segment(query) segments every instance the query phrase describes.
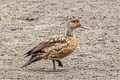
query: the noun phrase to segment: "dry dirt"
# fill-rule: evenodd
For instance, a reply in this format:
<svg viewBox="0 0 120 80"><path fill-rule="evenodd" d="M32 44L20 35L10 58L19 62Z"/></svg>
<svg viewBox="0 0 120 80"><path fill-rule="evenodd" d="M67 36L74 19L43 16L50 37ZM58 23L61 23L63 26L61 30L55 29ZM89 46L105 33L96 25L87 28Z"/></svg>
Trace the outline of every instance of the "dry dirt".
<svg viewBox="0 0 120 80"><path fill-rule="evenodd" d="M120 0L0 0L0 80L120 80ZM57 34L64 34L65 32L65 28L66 22L75 18L79 18L81 21L81 23L89 27L91 29L84 31L80 29L74 31L74 33L79 40L79 46L74 52L74 53L67 57L63 59L62 60L64 65L64 69L61 70L59 67L57 72L53 72L52 65L52 61L47 60L47 61L42 60L22 69L20 68L24 63L28 61L29 58L24 58L23 54L30 50L31 49L43 40L50 36Z"/></svg>

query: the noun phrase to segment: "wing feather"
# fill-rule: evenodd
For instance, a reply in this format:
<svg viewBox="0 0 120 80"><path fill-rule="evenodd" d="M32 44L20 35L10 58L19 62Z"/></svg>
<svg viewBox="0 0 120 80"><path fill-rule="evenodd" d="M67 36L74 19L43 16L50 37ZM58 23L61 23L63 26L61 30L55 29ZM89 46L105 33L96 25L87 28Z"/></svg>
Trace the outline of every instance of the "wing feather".
<svg viewBox="0 0 120 80"><path fill-rule="evenodd" d="M43 53L48 53L51 49L56 50L56 49L60 49L61 46L58 46L59 43L59 45L63 44L64 47L64 43L67 43L67 37L63 36L59 35L61 36L56 36L52 37L47 40L42 42L37 46L35 47L31 50L26 53L25 52L26 58L28 56L35 55ZM58 47L55 46L56 44L57 46Z"/></svg>

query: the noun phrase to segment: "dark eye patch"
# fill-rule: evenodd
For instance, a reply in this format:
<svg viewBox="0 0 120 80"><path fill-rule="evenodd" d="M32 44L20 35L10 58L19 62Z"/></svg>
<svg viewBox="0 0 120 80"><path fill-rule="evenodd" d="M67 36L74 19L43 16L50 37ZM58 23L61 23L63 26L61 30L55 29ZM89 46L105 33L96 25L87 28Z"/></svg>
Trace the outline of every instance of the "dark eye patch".
<svg viewBox="0 0 120 80"><path fill-rule="evenodd" d="M80 21L78 20L73 20L70 22L77 23Z"/></svg>
<svg viewBox="0 0 120 80"><path fill-rule="evenodd" d="M74 23L77 21L75 20L70 21Z"/></svg>

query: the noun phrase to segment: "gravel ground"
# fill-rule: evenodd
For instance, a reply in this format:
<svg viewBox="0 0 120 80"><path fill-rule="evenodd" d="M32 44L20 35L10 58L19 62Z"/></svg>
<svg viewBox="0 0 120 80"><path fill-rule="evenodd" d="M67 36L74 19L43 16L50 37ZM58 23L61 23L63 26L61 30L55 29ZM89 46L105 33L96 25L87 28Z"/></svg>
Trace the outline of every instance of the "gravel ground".
<svg viewBox="0 0 120 80"><path fill-rule="evenodd" d="M120 0L0 0L0 80L120 80L120 24ZM79 40L79 44L78 48L74 51L74 53L67 57L63 59L62 60L64 65L64 69L62 70L61 71L58 67L58 72L53 72L52 65L52 61L47 60L47 61L42 60L22 69L20 68L24 63L28 61L29 58L24 58L23 54L30 50L31 49L45 39L50 36L57 34L64 34L65 30L66 22L75 18L81 19L81 23L89 27L91 29L84 31L80 29L74 31L74 33Z"/></svg>

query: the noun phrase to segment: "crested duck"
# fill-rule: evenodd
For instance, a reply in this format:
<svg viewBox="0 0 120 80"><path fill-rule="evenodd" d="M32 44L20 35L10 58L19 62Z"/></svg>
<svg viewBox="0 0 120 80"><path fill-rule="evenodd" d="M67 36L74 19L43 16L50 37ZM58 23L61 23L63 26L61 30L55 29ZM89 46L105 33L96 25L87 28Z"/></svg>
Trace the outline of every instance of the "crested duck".
<svg viewBox="0 0 120 80"><path fill-rule="evenodd" d="M53 64L53 68L55 72L56 70L55 61L59 64L57 65L63 67L63 65L60 59L61 59L67 56L73 52L78 45L78 41L76 37L74 37L72 31L77 28L80 28L87 29L87 27L82 25L83 24L81 24L79 19L76 19L74 20L69 21L67 25L67 29L65 35L57 35L50 38L44 41L43 41L38 45L31 50L26 53L25 54L27 58L27 56L31 56L31 57L27 63L22 66L23 67L27 67L25 66L29 65L34 62L38 61L42 59L46 60L47 59L52 60Z"/></svg>

